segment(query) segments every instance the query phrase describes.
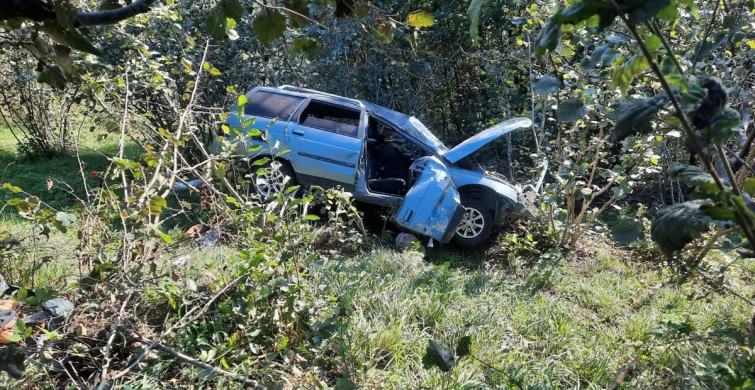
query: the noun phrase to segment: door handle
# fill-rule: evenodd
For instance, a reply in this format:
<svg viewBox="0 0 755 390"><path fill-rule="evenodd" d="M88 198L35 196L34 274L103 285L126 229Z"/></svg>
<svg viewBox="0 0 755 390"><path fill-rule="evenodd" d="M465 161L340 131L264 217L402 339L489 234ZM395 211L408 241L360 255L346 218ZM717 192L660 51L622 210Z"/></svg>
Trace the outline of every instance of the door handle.
<svg viewBox="0 0 755 390"><path fill-rule="evenodd" d="M296 129L292 130L292 132L294 135L304 135L304 131L301 129Z"/></svg>
<svg viewBox="0 0 755 390"><path fill-rule="evenodd" d="M405 215L404 221L407 222L409 222L413 216L414 212L413 210L409 210Z"/></svg>

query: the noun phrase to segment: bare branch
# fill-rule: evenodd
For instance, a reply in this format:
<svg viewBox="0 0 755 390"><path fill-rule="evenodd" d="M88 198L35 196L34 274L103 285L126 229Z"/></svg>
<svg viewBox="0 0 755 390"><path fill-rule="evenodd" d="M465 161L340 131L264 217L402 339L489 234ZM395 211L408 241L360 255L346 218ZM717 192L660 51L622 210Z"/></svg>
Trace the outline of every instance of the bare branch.
<svg viewBox="0 0 755 390"><path fill-rule="evenodd" d="M126 6L117 9L91 12L79 12L74 18L74 24L78 26L105 25L113 24L137 15L148 12L152 4L156 2L156 0L138 0Z"/></svg>

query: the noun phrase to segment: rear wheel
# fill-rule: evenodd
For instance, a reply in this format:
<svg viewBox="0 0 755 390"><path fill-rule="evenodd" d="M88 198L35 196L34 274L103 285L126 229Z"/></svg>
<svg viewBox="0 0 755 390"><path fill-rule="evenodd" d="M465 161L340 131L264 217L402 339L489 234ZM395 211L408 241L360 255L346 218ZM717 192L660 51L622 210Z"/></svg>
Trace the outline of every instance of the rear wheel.
<svg viewBox="0 0 755 390"><path fill-rule="evenodd" d="M465 213L457 228L456 232L452 240L456 244L465 247L473 247L481 244L491 235L493 224L493 216L489 209L483 202L478 199L470 199L466 200L462 200L462 205L465 209Z"/></svg>
<svg viewBox="0 0 755 390"><path fill-rule="evenodd" d="M277 160L273 160L261 166L251 166L251 183L249 183L249 188L264 198L272 197L284 192L289 188L297 185L296 177L292 169L286 164Z"/></svg>

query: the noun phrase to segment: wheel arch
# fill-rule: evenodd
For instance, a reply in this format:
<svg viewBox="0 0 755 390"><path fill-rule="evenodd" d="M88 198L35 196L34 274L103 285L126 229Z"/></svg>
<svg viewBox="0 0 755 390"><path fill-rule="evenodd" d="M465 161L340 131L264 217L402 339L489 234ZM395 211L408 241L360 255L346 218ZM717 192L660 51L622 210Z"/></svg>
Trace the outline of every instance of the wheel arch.
<svg viewBox="0 0 755 390"><path fill-rule="evenodd" d="M494 221L498 219L498 215L502 201L494 191L487 187L473 184L469 184L461 187L458 189L462 202L466 199L477 199L483 202L484 204L489 206L489 209L494 219Z"/></svg>

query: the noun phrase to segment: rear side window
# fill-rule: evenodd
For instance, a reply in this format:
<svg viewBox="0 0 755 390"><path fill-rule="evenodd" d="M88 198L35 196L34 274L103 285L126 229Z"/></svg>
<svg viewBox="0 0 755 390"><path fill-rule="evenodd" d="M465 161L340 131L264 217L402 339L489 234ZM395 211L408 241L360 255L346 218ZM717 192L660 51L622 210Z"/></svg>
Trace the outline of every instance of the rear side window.
<svg viewBox="0 0 755 390"><path fill-rule="evenodd" d="M244 114L256 117L278 118L287 120L305 98L300 97L285 95L263 91L258 91L251 96L244 107Z"/></svg>
<svg viewBox="0 0 755 390"><path fill-rule="evenodd" d="M307 126L329 131L352 137L358 137L358 129L360 121L360 111L313 100L300 115L299 122Z"/></svg>

